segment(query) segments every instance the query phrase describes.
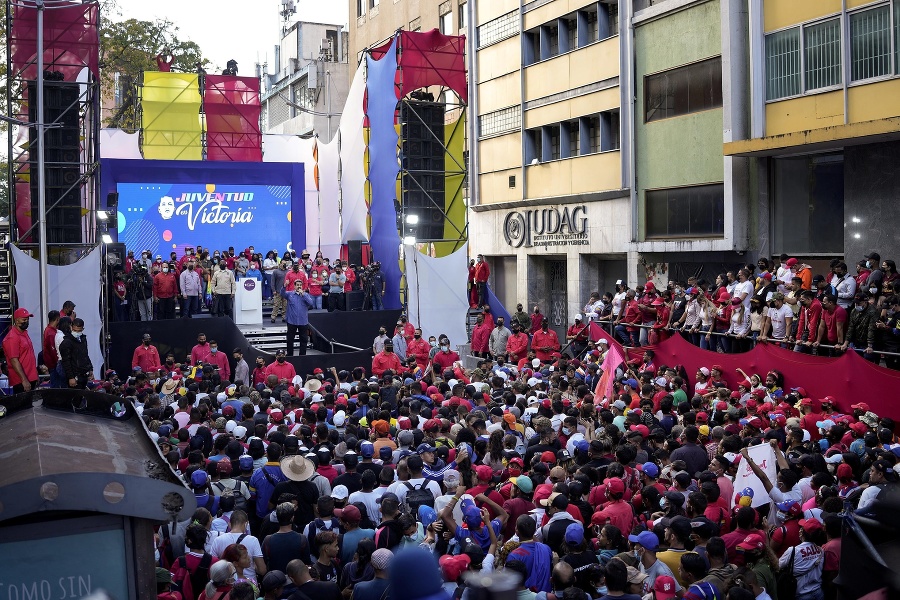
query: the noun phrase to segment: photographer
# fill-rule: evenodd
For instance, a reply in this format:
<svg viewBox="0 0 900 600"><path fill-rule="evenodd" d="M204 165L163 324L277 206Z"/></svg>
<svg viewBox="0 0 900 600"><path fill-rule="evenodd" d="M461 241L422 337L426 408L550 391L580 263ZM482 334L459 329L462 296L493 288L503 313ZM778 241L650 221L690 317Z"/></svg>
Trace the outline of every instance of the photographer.
<svg viewBox="0 0 900 600"><path fill-rule="evenodd" d="M130 290L132 298L132 306L136 306L138 314L132 316L139 316L140 321L150 321L153 317L153 279L143 263L134 263L134 267L130 276Z"/></svg>

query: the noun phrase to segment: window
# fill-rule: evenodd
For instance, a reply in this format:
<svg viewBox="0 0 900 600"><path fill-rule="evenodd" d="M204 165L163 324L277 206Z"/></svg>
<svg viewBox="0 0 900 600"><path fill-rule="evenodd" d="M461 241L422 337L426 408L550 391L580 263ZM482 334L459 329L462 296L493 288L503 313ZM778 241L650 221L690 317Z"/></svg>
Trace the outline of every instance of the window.
<svg viewBox="0 0 900 600"><path fill-rule="evenodd" d="M559 54L559 29L556 23L545 25L540 28L541 36L540 60L544 60L553 57Z"/></svg>
<svg viewBox="0 0 900 600"><path fill-rule="evenodd" d="M645 195L645 210L646 238L697 237L716 237L724 235L724 184L713 184L688 187L657 190L646 190Z"/></svg>
<svg viewBox="0 0 900 600"><path fill-rule="evenodd" d="M620 146L620 128L619 109L615 110L600 113L601 135L601 141L600 148L603 152L614 150L618 150Z"/></svg>
<svg viewBox="0 0 900 600"><path fill-rule="evenodd" d="M523 62L525 66L532 64L540 60L540 30L538 29L526 31L522 38L522 42Z"/></svg>
<svg viewBox="0 0 900 600"><path fill-rule="evenodd" d="M800 28L791 29L767 35L765 39L766 69L766 99L770 100L792 96L800 94Z"/></svg>
<svg viewBox="0 0 900 600"><path fill-rule="evenodd" d="M357 16L359 17L364 16L366 13L367 4L368 0L356 0Z"/></svg>
<svg viewBox="0 0 900 600"><path fill-rule="evenodd" d="M370 8L374 8L378 6L380 1L381 0L370 0Z"/></svg>
<svg viewBox="0 0 900 600"><path fill-rule="evenodd" d="M769 162L769 169L773 176L770 193L772 200L772 214L771 221L773 229L772 249L775 253L806 254L843 254L845 234L844 160L842 152L789 157L772 158Z"/></svg>
<svg viewBox="0 0 900 600"><path fill-rule="evenodd" d="M722 87L721 56L660 73L645 76L644 86L645 106L645 123L658 120L705 110L722 106Z"/></svg>
<svg viewBox="0 0 900 600"><path fill-rule="evenodd" d="M590 153L595 153L600 152L601 147L600 122L599 116L592 116L585 119L586 131L588 137L589 143L588 149Z"/></svg>
<svg viewBox="0 0 900 600"><path fill-rule="evenodd" d="M461 29L465 29L467 26L467 3L461 3L458 7L458 21Z"/></svg>
<svg viewBox="0 0 900 600"><path fill-rule="evenodd" d="M481 138L520 129L521 123L521 107L518 105L479 116L479 134Z"/></svg>
<svg viewBox="0 0 900 600"><path fill-rule="evenodd" d="M452 12L448 12L440 16L440 32L445 35L450 35L454 33L452 29Z"/></svg>
<svg viewBox="0 0 900 600"><path fill-rule="evenodd" d="M542 144L542 128L537 128L535 129L527 130L525 139L526 149L526 161L529 165L534 161L543 161Z"/></svg>
<svg viewBox="0 0 900 600"><path fill-rule="evenodd" d="M563 124L565 128L568 138L567 157L573 157L580 155L579 135L579 121L570 121Z"/></svg>
<svg viewBox="0 0 900 600"><path fill-rule="evenodd" d="M602 39L614 36L618 34L618 12L619 8L617 3L613 3L609 4L600 4L606 17L606 35L601 38Z"/></svg>
<svg viewBox="0 0 900 600"><path fill-rule="evenodd" d="M851 81L857 81L891 74L891 35L890 6L886 5L881 7L850 14L850 43Z"/></svg>
<svg viewBox="0 0 900 600"><path fill-rule="evenodd" d="M544 127L544 131L546 136L547 148L545 152L545 160L557 160L561 158L560 137L560 124L555 124Z"/></svg>
<svg viewBox="0 0 900 600"><path fill-rule="evenodd" d="M418 17L413 20L410 23L409 27L409 31L414 31L412 32L420 31L421 29L421 19L422 18Z"/></svg>
<svg viewBox="0 0 900 600"><path fill-rule="evenodd" d="M518 11L513 11L483 24L477 28L477 39L479 48L489 45L518 34L519 32L519 15Z"/></svg>
<svg viewBox="0 0 900 600"><path fill-rule="evenodd" d="M564 17L559 20L560 30L561 28L560 52L565 52L572 51L578 48L577 25L577 20L573 17Z"/></svg>
<svg viewBox="0 0 900 600"><path fill-rule="evenodd" d="M841 71L841 50L840 19L836 18L824 22L815 24L804 28L805 86L806 91L838 85L842 82Z"/></svg>
<svg viewBox="0 0 900 600"><path fill-rule="evenodd" d="M598 20L598 14L597 5L586 7L586 9L578 12L578 24L579 28L578 35L578 44L580 48L599 39Z"/></svg>

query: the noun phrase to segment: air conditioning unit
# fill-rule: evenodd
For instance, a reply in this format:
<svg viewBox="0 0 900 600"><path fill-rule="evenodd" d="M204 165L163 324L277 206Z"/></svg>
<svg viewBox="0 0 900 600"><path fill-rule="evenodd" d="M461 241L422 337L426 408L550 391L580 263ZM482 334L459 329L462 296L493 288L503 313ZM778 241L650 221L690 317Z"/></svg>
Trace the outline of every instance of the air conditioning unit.
<svg viewBox="0 0 900 600"><path fill-rule="evenodd" d="M333 62L333 56L332 43L329 38L325 38L320 41L319 53L320 57L327 62Z"/></svg>

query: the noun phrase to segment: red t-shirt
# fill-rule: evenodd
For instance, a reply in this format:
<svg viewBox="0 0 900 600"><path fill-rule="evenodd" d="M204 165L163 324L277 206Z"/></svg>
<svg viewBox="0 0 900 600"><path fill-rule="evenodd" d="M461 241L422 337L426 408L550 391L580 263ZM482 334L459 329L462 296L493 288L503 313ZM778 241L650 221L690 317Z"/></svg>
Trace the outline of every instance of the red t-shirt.
<svg viewBox="0 0 900 600"><path fill-rule="evenodd" d="M834 311L823 310L821 316L826 328L826 336L828 344L833 344L838 341L837 332L837 324L842 323L846 324L847 318L847 314L845 309L839 306L835 306Z"/></svg>
<svg viewBox="0 0 900 600"><path fill-rule="evenodd" d="M43 363L52 371L56 366L58 361L55 345L55 337L58 329L48 325L44 330L42 340Z"/></svg>
<svg viewBox="0 0 900 600"><path fill-rule="evenodd" d="M5 355L10 362L13 357L18 359L25 376L30 383L38 380L36 357L31 340L26 331L21 331L18 327L13 326L3 341L2 346ZM16 371L9 365L8 372L10 386L14 386L24 382Z"/></svg>

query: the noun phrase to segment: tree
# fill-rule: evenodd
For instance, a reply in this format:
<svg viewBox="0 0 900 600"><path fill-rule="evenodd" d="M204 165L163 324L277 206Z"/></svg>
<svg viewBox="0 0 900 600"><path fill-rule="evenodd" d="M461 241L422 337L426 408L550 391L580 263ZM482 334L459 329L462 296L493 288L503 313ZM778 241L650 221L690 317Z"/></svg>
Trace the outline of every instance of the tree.
<svg viewBox="0 0 900 600"><path fill-rule="evenodd" d="M210 64L196 43L179 39L177 27L167 19L158 19L152 22L130 19L119 22L105 20L101 22L100 36L101 68L101 96L104 106L115 106L104 119L104 126L135 131L140 127L137 113L138 97L138 87L141 83L143 71L157 71L156 55L168 52L173 58L171 71L188 72L197 72L198 68L207 68Z"/></svg>

